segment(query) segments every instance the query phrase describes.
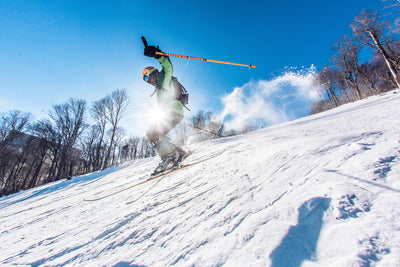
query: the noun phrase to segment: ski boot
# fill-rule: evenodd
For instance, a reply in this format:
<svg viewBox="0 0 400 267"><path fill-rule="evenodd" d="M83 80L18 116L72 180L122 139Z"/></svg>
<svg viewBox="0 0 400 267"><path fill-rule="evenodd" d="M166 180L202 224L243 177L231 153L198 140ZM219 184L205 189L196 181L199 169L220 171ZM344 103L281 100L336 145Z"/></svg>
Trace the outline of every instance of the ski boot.
<svg viewBox="0 0 400 267"><path fill-rule="evenodd" d="M192 152L191 151L187 152L184 151L180 149L179 153L178 151L179 155L177 162L179 163L185 160L186 158L192 154Z"/></svg>
<svg viewBox="0 0 400 267"><path fill-rule="evenodd" d="M179 156L176 152L173 152L166 155L162 158L160 163L151 175L154 176L162 173L168 171L178 168L179 166L178 162Z"/></svg>

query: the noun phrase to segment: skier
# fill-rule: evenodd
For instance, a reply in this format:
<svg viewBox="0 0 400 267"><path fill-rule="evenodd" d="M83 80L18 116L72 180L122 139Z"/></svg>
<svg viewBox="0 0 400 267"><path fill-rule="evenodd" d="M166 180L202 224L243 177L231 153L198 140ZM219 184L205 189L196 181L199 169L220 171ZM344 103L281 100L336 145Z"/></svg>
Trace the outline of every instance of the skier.
<svg viewBox="0 0 400 267"><path fill-rule="evenodd" d="M151 175L155 175L177 167L179 163L184 159L187 154L183 149L172 143L171 139L166 136L183 118L184 114L183 105L177 98L177 89L172 82L173 66L168 56L157 55L156 52L162 52L158 47L145 45L144 54L145 56L157 58L163 69L159 72L157 68L150 66L145 68L142 73L143 79L148 83L156 87L153 95L156 93L158 107L163 112L163 120L157 123L155 123L147 130L146 134L150 142L156 149L161 159L161 162Z"/></svg>

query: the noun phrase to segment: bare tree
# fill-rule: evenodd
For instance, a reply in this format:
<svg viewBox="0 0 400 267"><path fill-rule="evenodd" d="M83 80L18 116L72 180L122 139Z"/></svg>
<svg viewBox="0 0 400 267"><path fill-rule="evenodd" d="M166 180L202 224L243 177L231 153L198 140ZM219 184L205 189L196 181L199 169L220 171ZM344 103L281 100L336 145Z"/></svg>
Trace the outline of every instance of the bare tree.
<svg viewBox="0 0 400 267"><path fill-rule="evenodd" d="M84 121L84 116L86 105L86 101L82 100L78 100L70 99L67 103L53 106L54 111L49 113L49 115L53 122L57 131L60 136L61 144L59 163L57 171L56 180L67 177L68 175L68 161L70 156L72 152L72 149L77 139L83 131Z"/></svg>
<svg viewBox="0 0 400 267"><path fill-rule="evenodd" d="M48 141L49 145L48 149L48 153L51 163L46 176L46 182L50 182L55 180L56 174L58 168L60 156L60 152L62 147L62 141L63 137L62 135L53 122L48 119L43 119L36 124L38 128L36 133L41 137Z"/></svg>
<svg viewBox="0 0 400 267"><path fill-rule="evenodd" d="M327 98L327 102L329 103L331 109L332 108L340 105L340 103L339 99L337 95L337 76L332 68L333 67L326 67L320 71L316 76L316 81L320 86L320 87L323 91L321 96L323 96L320 98Z"/></svg>
<svg viewBox="0 0 400 267"><path fill-rule="evenodd" d="M32 126L31 130L32 134L36 137L33 145L33 149L32 153L33 157L31 168L32 168L32 173L31 178L28 184L23 188L31 188L35 186L39 183L40 174L42 170L43 165L45 164L46 158L48 158L48 152L53 144L48 140L50 140L48 134L47 127L44 121L38 121Z"/></svg>
<svg viewBox="0 0 400 267"><path fill-rule="evenodd" d="M97 158L96 152L98 151L97 147L97 143L99 138L99 130L96 124L95 126L90 127L90 130L85 132L88 133L81 140L81 144L82 156L84 160L84 169L86 173L90 172L91 171L98 170L96 167L98 162L96 158Z"/></svg>
<svg viewBox="0 0 400 267"><path fill-rule="evenodd" d="M123 139L125 135L125 131L123 128L117 127L114 137L114 144L111 155L112 155L111 159L112 165L118 164L119 163L119 159L121 159L121 149L124 145L123 143Z"/></svg>
<svg viewBox="0 0 400 267"><path fill-rule="evenodd" d="M381 16L385 16L396 15L400 13L400 0L381 0L382 4L382 9L384 12L385 13Z"/></svg>
<svg viewBox="0 0 400 267"><path fill-rule="evenodd" d="M207 119L207 115L203 110L199 110L198 113L191 118L191 122L193 126L200 129L205 129L208 117ZM200 141L201 140L205 140L209 138L209 136L205 133L201 131L197 130L196 130L193 136L196 136L196 140Z"/></svg>
<svg viewBox="0 0 400 267"><path fill-rule="evenodd" d="M1 116L0 123L0 150L13 141L18 134L24 130L27 126L30 120L31 116L29 113L23 113L20 111L11 111L6 113Z"/></svg>
<svg viewBox="0 0 400 267"><path fill-rule="evenodd" d="M355 96L358 100L362 98L359 86L359 78L360 74L359 61L359 55L361 51L361 46L355 38L351 38L344 36L338 41L334 43L334 47L335 53L331 57L332 62L334 63L343 78L343 79L347 86L346 87L352 90Z"/></svg>
<svg viewBox="0 0 400 267"><path fill-rule="evenodd" d="M377 12L371 11L364 11L357 16L354 21L351 25L354 35L362 42L373 49L382 56L391 74L393 79L394 85L400 88L398 74L400 63L400 57L398 53L396 53L394 46L395 41L390 34L388 22L381 22L378 20L378 16Z"/></svg>
<svg viewBox="0 0 400 267"><path fill-rule="evenodd" d="M23 149L19 152L19 145L13 144L17 139L25 130L29 124L30 118L30 113L23 113L19 111L10 111L10 112L2 114L0 118L0 195L6 194L15 191L16 179L17 179L16 174L21 171L24 164L23 159L24 161Z"/></svg>
<svg viewBox="0 0 400 267"><path fill-rule="evenodd" d="M356 17L351 25L353 37L344 37L334 44L335 52L331 57L332 66L325 68L316 75L316 82L322 89L321 101L312 103L312 113L335 107L343 103L381 92L391 90L399 86L400 56L400 42L398 38L400 21L400 18L395 18L394 23L390 21L380 21L384 17L388 17L400 12L400 0L387 0L385 4L384 8L394 8L396 12L390 11L391 13L386 12L383 16L379 16L377 11L363 11ZM360 62L360 54L364 57L367 55L365 48L371 48L373 52L366 62Z"/></svg>
<svg viewBox="0 0 400 267"><path fill-rule="evenodd" d="M106 99L104 98L100 100L95 102L91 110L91 115L95 120L96 125L97 125L96 129L97 129L99 135L97 145L96 143L96 148L95 152L96 152L94 160L94 166L95 170L103 169L102 168L102 167L104 159L104 154L100 152L102 152L103 145L107 124L107 112Z"/></svg>
<svg viewBox="0 0 400 267"><path fill-rule="evenodd" d="M141 139L139 152L140 158L147 158L153 156L155 156L155 150L153 146L150 142L148 138L146 137L142 137Z"/></svg>
<svg viewBox="0 0 400 267"><path fill-rule="evenodd" d="M127 106L128 102L128 97L125 89L121 90L115 90L111 95L106 97L105 103L107 110L107 120L111 123L112 127L111 132L111 137L104 163L103 170L109 166L109 163L115 140L115 138L119 122L123 116Z"/></svg>
<svg viewBox="0 0 400 267"><path fill-rule="evenodd" d="M125 141L125 142L122 146L123 153L122 157L124 161L128 160L132 160L137 159L142 157L142 155L140 151L141 149L141 142L142 138L138 137L130 137L130 138ZM154 148L153 151L149 154L154 155L155 155Z"/></svg>

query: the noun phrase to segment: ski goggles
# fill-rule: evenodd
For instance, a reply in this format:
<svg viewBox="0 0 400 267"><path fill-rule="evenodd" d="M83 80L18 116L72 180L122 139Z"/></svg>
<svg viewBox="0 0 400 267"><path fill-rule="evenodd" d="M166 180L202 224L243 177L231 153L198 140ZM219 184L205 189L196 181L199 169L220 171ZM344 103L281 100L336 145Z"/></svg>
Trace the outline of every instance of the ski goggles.
<svg viewBox="0 0 400 267"><path fill-rule="evenodd" d="M150 80L150 76L145 75L144 78L143 76L144 81L148 82Z"/></svg>
<svg viewBox="0 0 400 267"><path fill-rule="evenodd" d="M152 67L147 67L147 69L146 67L142 73L143 77L143 80L147 82L151 81L152 77L153 79L157 73L158 72L156 68Z"/></svg>

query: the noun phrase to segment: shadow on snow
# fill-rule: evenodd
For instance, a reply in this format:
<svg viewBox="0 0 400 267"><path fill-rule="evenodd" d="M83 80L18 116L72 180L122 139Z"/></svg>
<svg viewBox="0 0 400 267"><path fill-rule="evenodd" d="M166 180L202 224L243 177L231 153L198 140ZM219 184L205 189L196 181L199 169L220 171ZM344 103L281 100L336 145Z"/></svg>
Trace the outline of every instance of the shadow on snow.
<svg viewBox="0 0 400 267"><path fill-rule="evenodd" d="M324 212L328 209L331 198L314 197L307 201L298 209L299 213L298 222L296 226L291 226L286 235L282 240L280 245L271 252L270 257L272 263L271 267L291 267L300 266L304 260L313 260L322 225L322 220Z"/></svg>
<svg viewBox="0 0 400 267"><path fill-rule="evenodd" d="M140 265L132 264L128 262L120 262L112 266L115 267L147 267L144 265Z"/></svg>

